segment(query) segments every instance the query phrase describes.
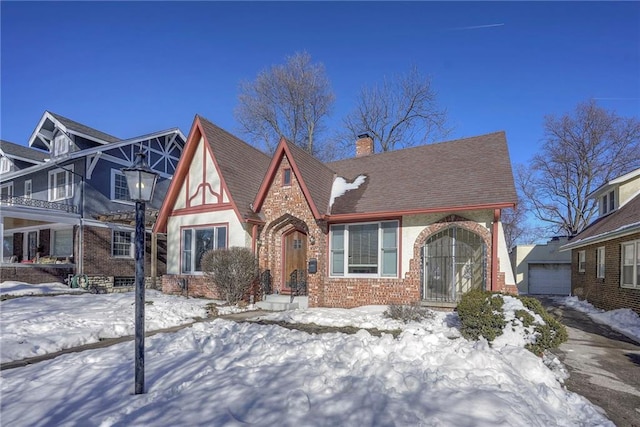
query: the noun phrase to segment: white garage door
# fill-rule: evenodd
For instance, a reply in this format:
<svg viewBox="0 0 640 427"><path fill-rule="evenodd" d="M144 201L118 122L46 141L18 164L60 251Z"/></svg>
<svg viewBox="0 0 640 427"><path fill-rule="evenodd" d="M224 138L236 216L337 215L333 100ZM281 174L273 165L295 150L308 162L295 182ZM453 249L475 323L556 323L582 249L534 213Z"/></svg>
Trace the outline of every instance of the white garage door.
<svg viewBox="0 0 640 427"><path fill-rule="evenodd" d="M529 294L536 294L565 295L569 295L571 291L571 264L548 263L550 264L529 264L528 276L529 290Z"/></svg>

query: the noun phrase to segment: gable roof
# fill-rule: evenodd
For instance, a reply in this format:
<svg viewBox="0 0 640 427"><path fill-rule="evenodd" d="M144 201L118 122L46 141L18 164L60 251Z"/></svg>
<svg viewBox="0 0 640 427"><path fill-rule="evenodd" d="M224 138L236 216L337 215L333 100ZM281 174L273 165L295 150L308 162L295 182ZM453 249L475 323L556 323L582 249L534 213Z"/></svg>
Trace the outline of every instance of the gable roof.
<svg viewBox="0 0 640 427"><path fill-rule="evenodd" d="M349 191L336 199L331 209L331 216L342 215L451 210L457 208L500 208L515 205L517 198L505 133L497 132L484 135L347 159L326 164L340 176L351 182L360 175L366 175L364 183L357 189Z"/></svg>
<svg viewBox="0 0 640 427"><path fill-rule="evenodd" d="M55 113L47 111L50 115L61 123L68 130L81 135L88 136L94 139L98 139L109 143L121 141L119 140L121 139L77 122L67 118Z"/></svg>
<svg viewBox="0 0 640 427"><path fill-rule="evenodd" d="M589 225L582 231L571 239L566 245L562 246L560 250L568 250L608 240L630 234L640 232L640 194L638 194L624 205L610 214L597 219Z"/></svg>
<svg viewBox="0 0 640 427"><path fill-rule="evenodd" d="M0 140L0 152L7 157L11 159L17 159L29 162L35 164L43 163L48 157L48 153L3 140Z"/></svg>
<svg viewBox="0 0 640 427"><path fill-rule="evenodd" d="M248 217L253 215L251 205L265 174L271 159L267 155L214 124L200 115L196 115L193 122L187 141L156 222L154 230L158 232L164 232L166 228L168 217L173 208L183 183L189 171L192 160L200 139L202 137L213 153L213 160L219 172L221 181L228 191L231 202L240 221L244 221Z"/></svg>
<svg viewBox="0 0 640 427"><path fill-rule="evenodd" d="M121 139L77 122L55 113L46 110L29 138L28 146L38 148L45 150L48 148L41 138L50 138L56 127L61 129L66 132L71 133L96 142L100 144L105 144L119 142Z"/></svg>
<svg viewBox="0 0 640 427"><path fill-rule="evenodd" d="M211 148L225 184L241 216L241 222L245 215L252 213L251 205L264 177L270 162L269 156L202 117L196 116L201 122L205 140Z"/></svg>
<svg viewBox="0 0 640 427"><path fill-rule="evenodd" d="M274 178L282 158L286 155L289 162L314 215L318 219L326 214L328 209L332 185L335 175L334 171L304 150L293 143L289 143L286 139L282 138L273 156L268 170L254 201L254 210L259 211Z"/></svg>

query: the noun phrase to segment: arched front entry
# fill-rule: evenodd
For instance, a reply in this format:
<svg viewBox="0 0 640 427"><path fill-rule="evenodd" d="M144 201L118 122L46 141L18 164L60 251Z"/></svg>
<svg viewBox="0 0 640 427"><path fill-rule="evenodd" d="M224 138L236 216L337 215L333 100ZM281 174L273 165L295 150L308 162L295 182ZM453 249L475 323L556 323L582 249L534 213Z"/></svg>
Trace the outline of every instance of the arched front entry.
<svg viewBox="0 0 640 427"><path fill-rule="evenodd" d="M422 249L422 298L429 301L457 302L463 294L473 289L485 287L486 279L486 246L482 237L475 233L464 228L453 226L440 231L429 237L426 241Z"/></svg>
<svg viewBox="0 0 640 427"><path fill-rule="evenodd" d="M307 245L307 235L299 230L295 229L283 235L282 239L283 259L283 266L281 292L290 294L292 286L295 286L302 281L306 282Z"/></svg>

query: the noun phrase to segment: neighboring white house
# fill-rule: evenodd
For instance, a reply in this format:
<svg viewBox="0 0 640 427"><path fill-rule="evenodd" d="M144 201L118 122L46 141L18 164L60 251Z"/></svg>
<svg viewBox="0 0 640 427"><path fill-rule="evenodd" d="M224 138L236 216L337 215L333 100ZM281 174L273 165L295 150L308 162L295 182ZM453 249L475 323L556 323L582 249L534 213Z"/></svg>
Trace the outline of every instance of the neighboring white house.
<svg viewBox="0 0 640 427"><path fill-rule="evenodd" d="M567 242L567 237L554 237L545 244L519 245L512 249L510 256L511 263L516 276L516 283L520 294L555 295L571 295L571 255L566 252L560 252L559 248Z"/></svg>

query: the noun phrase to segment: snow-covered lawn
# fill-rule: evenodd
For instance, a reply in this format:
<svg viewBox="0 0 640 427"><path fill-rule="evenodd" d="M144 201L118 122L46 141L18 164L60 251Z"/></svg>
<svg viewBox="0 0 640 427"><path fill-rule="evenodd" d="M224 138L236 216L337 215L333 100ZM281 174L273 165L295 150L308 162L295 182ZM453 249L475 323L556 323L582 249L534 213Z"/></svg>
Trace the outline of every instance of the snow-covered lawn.
<svg viewBox="0 0 640 427"><path fill-rule="evenodd" d="M376 338L364 330L352 335L340 333L310 334L273 325L238 323L222 319L196 324L188 328L147 338L145 350L146 394L133 396L133 342L128 342L105 348L60 356L55 359L1 372L1 425L23 426L76 425L99 426L329 426L593 426L612 425L585 398L565 390L561 383L562 370L550 370L541 360L522 347L523 339L504 340L491 348L485 341L470 342L460 336L456 313L435 313L431 319L409 325L383 317L384 306L371 306L350 310L312 309L270 314L265 319L325 325L404 330L397 339L388 333ZM76 322L64 322L64 333L49 329L53 342L73 334L92 335L100 318L107 331L116 317L107 307L133 317L133 309L119 299L133 300L132 294L114 295L87 295L81 304L69 304L81 297L27 297L1 302L3 353L5 323L28 323L25 319L45 313L49 322L56 323L56 309ZM147 328L151 318L189 317L172 313L189 300L152 293L146 298L155 302L147 308ZM24 326L23 333L37 333L41 319L30 327ZM25 311L21 321L15 311ZM193 314L203 308L192 305ZM31 343L32 337L25 334L24 340ZM148 315L156 307L159 314ZM157 319L159 327L168 326Z"/></svg>
<svg viewBox="0 0 640 427"><path fill-rule="evenodd" d="M65 295L55 295L70 290L67 286L57 283L34 285L21 284L14 282L3 282L0 286L0 295L41 295L49 292L55 296L47 297L22 297L3 301L0 306L0 363L52 353L65 349L95 342L105 338L114 338L134 334L134 293ZM148 289L145 296L145 330L154 330L166 328L192 322L195 317L206 317L205 305L212 301L201 299L177 298Z"/></svg>

